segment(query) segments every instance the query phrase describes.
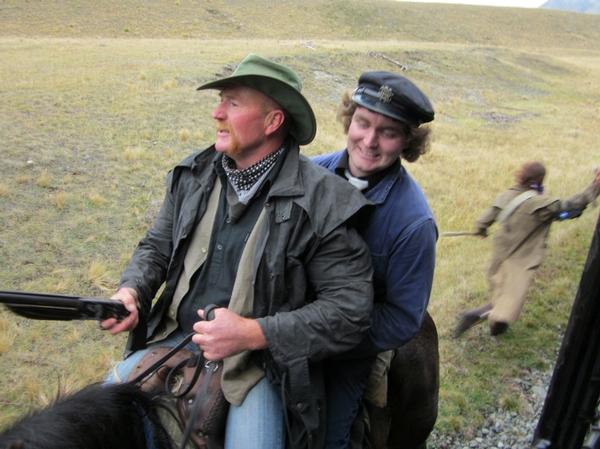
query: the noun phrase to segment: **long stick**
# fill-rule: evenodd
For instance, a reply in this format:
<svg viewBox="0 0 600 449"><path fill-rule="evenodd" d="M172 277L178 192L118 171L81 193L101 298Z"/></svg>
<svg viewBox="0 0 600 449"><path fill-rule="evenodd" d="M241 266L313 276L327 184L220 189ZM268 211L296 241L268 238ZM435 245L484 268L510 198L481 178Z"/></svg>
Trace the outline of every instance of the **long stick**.
<svg viewBox="0 0 600 449"><path fill-rule="evenodd" d="M479 235L478 233L469 231L447 231L449 232L444 232L440 233L441 238L442 237L446 237L465 236L474 236Z"/></svg>

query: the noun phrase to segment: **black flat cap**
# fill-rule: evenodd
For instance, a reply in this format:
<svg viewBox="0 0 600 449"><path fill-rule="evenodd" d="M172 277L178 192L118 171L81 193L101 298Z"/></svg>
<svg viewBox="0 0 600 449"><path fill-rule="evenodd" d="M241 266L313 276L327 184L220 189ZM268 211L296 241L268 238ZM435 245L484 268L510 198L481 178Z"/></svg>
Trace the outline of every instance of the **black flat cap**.
<svg viewBox="0 0 600 449"><path fill-rule="evenodd" d="M359 105L373 111L408 124L412 126L417 126L434 120L434 110L427 96L413 83L405 77L387 71L370 71L362 74L359 79L358 86L352 96L352 100Z"/></svg>

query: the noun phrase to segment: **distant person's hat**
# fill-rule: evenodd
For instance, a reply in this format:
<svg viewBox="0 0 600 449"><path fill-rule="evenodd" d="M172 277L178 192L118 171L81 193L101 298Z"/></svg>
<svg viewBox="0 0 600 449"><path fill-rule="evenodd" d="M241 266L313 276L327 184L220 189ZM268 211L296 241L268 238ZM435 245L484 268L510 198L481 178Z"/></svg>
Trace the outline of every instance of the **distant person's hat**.
<svg viewBox="0 0 600 449"><path fill-rule="evenodd" d="M387 71L370 71L362 74L359 79L358 86L352 94L352 100L359 105L373 111L416 127L424 123L434 120L434 111L432 105L426 95L413 83L405 77Z"/></svg>
<svg viewBox="0 0 600 449"><path fill-rule="evenodd" d="M197 90L224 88L233 84L238 84L258 90L278 103L287 113L293 122L290 127L290 134L294 136L300 145L306 145L314 139L316 132L316 121L314 113L308 102L301 93L302 82L297 74L289 68L251 53L241 61L233 73L227 77L201 85Z"/></svg>

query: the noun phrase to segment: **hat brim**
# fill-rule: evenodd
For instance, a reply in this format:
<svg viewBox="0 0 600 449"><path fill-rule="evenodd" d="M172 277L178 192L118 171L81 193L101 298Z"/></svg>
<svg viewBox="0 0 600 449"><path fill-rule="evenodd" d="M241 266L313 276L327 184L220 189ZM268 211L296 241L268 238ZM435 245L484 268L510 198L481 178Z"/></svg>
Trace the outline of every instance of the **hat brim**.
<svg viewBox="0 0 600 449"><path fill-rule="evenodd" d="M397 106L392 106L386 103L381 102L372 96L362 95L355 91L351 98L354 103L372 111L388 117L410 126L417 127L422 123L412 117L410 113Z"/></svg>
<svg viewBox="0 0 600 449"><path fill-rule="evenodd" d="M290 128L290 132L296 139L300 145L305 145L311 142L315 138L317 128L315 115L310 105L301 93L289 85L277 79L266 76L258 75L239 75L225 78L207 83L198 87L197 90L220 89L236 84L242 85L257 90L275 101L285 110L292 121Z"/></svg>

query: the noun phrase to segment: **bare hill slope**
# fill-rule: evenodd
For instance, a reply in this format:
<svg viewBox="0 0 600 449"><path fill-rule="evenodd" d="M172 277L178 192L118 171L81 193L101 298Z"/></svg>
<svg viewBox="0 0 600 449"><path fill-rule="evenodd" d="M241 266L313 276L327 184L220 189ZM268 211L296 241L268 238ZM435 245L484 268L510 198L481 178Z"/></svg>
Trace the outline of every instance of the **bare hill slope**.
<svg viewBox="0 0 600 449"><path fill-rule="evenodd" d="M132 0L101 0L93 2L70 0L55 2L7 0L0 5L0 34L7 36L108 37L188 38L192 39L257 38L292 39L380 39L518 46L525 45L578 48L588 48L600 39L600 16L576 14L544 9L501 8L459 5L425 4L379 0L331 0L280 1L260 0L167 1L139 2Z"/></svg>

